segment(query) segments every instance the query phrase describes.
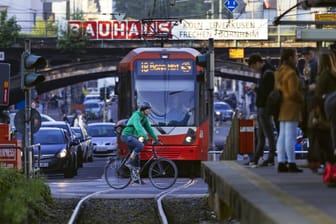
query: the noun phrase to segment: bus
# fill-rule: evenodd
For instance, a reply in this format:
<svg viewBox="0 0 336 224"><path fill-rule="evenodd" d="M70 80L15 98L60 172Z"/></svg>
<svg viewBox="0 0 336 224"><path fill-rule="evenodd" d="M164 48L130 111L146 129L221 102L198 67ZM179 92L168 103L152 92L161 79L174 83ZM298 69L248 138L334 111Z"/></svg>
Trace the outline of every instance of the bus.
<svg viewBox="0 0 336 224"><path fill-rule="evenodd" d="M195 49L189 48L136 48L129 52L120 62L118 68L118 75L119 79L116 85L116 92L118 95L118 120L129 118L142 102L150 102L152 106L152 112L149 118L154 130L164 145L156 146L158 155L174 160L179 168L179 172L189 170L195 174L199 174L200 162L208 159L209 139L209 120L212 116L209 110L210 100L210 91L207 87L205 74L202 67L196 65L196 58L201 53ZM128 151L128 146L118 140L119 155L125 155ZM148 158L150 153L143 151L140 156L142 162Z"/></svg>

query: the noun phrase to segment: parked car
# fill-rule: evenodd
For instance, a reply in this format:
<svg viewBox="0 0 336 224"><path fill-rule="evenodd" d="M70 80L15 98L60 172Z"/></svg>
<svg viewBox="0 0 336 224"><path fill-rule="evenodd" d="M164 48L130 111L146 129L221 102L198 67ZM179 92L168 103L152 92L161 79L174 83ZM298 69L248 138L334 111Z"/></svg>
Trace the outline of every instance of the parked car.
<svg viewBox="0 0 336 224"><path fill-rule="evenodd" d="M85 111L86 119L100 119L103 115L103 106L102 102L95 100L88 100L83 103L85 108Z"/></svg>
<svg viewBox="0 0 336 224"><path fill-rule="evenodd" d="M218 121L223 121L232 120L233 116L234 116L234 112L232 108L229 104L224 102L218 101L219 102L214 102L214 112L215 120Z"/></svg>
<svg viewBox="0 0 336 224"><path fill-rule="evenodd" d="M76 153L78 167L82 167L83 165L83 152L80 146L80 143L78 139L76 139L76 137L69 124L70 123L68 123L64 121L50 121L46 122L42 122L41 124L41 127L55 127L62 128L66 130L67 136L69 140L72 147L71 148L72 151Z"/></svg>
<svg viewBox="0 0 336 224"><path fill-rule="evenodd" d="M38 156L38 148L34 146L34 164L36 168L39 164L40 170L46 173L51 172L62 172L65 178L71 178L77 174L77 164L76 153L72 150L72 146L67 134L65 130L61 128L51 127L41 127L34 135L33 139L35 144L40 144L40 156ZM39 163L38 163L38 157L40 158Z"/></svg>
<svg viewBox="0 0 336 224"><path fill-rule="evenodd" d="M86 162L92 162L93 160L93 148L92 137L88 135L86 128L82 127L71 127L71 128L75 134L77 139L80 141L81 148L83 152L83 161Z"/></svg>
<svg viewBox="0 0 336 224"><path fill-rule="evenodd" d="M115 131L115 125L114 123L106 122L97 122L95 123L90 123L87 125L87 129L88 133L92 138L93 146L94 144L93 152L95 156L116 156L117 154L117 135Z"/></svg>

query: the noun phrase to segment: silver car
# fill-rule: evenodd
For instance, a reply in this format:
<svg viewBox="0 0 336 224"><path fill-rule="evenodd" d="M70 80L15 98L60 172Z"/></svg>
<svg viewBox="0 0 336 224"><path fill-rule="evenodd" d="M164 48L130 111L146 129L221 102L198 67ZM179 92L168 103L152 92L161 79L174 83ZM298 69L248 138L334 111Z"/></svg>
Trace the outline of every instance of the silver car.
<svg viewBox="0 0 336 224"><path fill-rule="evenodd" d="M230 105L228 103L222 102L215 102L214 105L214 112L215 120L218 121L223 121L232 120L233 116L234 116L234 112Z"/></svg>
<svg viewBox="0 0 336 224"><path fill-rule="evenodd" d="M93 146L93 152L94 156L116 156L117 154L117 135L115 131L115 124L110 122L96 122L94 123L90 123L87 125L87 129L88 133L92 138Z"/></svg>

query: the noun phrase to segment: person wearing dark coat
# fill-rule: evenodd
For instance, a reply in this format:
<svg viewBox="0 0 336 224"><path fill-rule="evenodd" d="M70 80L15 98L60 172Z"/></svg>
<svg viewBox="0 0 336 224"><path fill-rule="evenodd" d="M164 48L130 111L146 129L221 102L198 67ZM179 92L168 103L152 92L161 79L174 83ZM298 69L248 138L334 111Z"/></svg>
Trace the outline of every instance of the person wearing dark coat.
<svg viewBox="0 0 336 224"><path fill-rule="evenodd" d="M336 140L335 134L336 126L336 116L335 97L331 95L336 89L336 58L334 53L330 50L324 50L320 52L319 57L318 75L317 77L316 86L313 99L314 104L309 117L311 118L309 123L309 127L313 129L311 138L312 142L312 146L311 151L315 151L320 157L320 161L323 165L327 162L331 163L335 162L334 150L336 147L335 143L333 147L332 140L334 139Z"/></svg>
<svg viewBox="0 0 336 224"><path fill-rule="evenodd" d="M259 72L261 76L259 80L257 85L253 87L256 93L257 119L257 144L256 151L252 160L250 164L251 167L257 167L259 159L263 156L265 147L265 138L269 139L268 140L269 146L269 151L268 158L260 165L263 166L274 165L274 160L276 148L275 139L273 128L273 120L272 115L269 114L266 109L266 104L267 98L269 94L273 89L274 85L274 72L275 68L269 63L263 60L262 57L259 53L253 53L249 58L248 63L249 67L257 72Z"/></svg>

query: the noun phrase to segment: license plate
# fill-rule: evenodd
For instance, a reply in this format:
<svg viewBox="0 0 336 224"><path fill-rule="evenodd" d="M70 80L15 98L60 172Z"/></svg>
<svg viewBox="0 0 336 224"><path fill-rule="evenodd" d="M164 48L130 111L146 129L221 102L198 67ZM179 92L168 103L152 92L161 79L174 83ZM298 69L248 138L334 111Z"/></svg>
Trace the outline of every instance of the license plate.
<svg viewBox="0 0 336 224"><path fill-rule="evenodd" d="M101 151L99 152L103 151L105 151L108 150L104 147L96 147L96 151Z"/></svg>
<svg viewBox="0 0 336 224"><path fill-rule="evenodd" d="M40 163L40 167L42 168L43 167L48 167L48 163ZM35 164L37 168L38 166L37 162L36 164Z"/></svg>

